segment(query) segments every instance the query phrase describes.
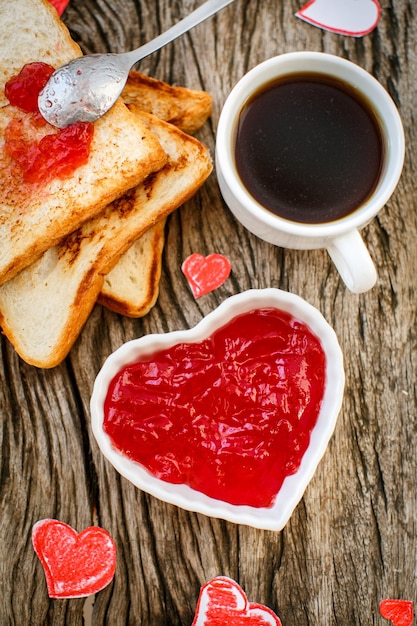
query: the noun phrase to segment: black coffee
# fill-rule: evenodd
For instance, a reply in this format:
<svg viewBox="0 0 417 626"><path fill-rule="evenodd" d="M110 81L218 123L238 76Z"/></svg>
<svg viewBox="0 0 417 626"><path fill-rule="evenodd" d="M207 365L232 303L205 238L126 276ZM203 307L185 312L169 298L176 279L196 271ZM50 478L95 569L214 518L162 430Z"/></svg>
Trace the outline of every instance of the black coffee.
<svg viewBox="0 0 417 626"><path fill-rule="evenodd" d="M383 140L376 116L365 99L343 82L317 74L295 74L270 83L254 94L241 113L236 132L235 145L236 167L243 183L253 197L266 208L280 216L297 222L320 223L336 220L354 211L371 195L379 179L383 158Z"/></svg>

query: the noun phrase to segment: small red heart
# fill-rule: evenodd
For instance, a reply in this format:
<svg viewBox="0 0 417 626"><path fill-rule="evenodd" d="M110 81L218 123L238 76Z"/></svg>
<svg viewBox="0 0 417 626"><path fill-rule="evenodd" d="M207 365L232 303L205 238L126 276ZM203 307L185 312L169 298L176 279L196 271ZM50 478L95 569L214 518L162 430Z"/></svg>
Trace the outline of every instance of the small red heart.
<svg viewBox="0 0 417 626"><path fill-rule="evenodd" d="M237 626L282 626L280 620L272 610L260 604L248 602L246 595L240 586L233 580L227 577L218 576L212 579L201 588L195 615L192 626L215 626L220 624L224 626L230 625Z"/></svg>
<svg viewBox="0 0 417 626"><path fill-rule="evenodd" d="M210 292L221 286L230 275L231 267L230 261L222 255L214 253L205 257L199 253L194 253L185 260L182 265L182 270L189 283L191 289L195 298L197 298Z"/></svg>
<svg viewBox="0 0 417 626"><path fill-rule="evenodd" d="M294 15L299 18L314 26L322 28L338 34L359 37L366 35L376 27L380 16L381 8L377 0L309 0L306 5Z"/></svg>
<svg viewBox="0 0 417 626"><path fill-rule="evenodd" d="M62 15L65 9L69 2L69 0L50 0L51 4L55 7L59 15Z"/></svg>
<svg viewBox="0 0 417 626"><path fill-rule="evenodd" d="M411 626L413 621L413 602L404 600L387 599L380 602L379 608L381 616L392 622L393 626Z"/></svg>
<svg viewBox="0 0 417 626"><path fill-rule="evenodd" d="M52 598L78 598L94 594L109 584L114 576L116 564L116 549L113 539L104 529L95 526L86 528L79 534L65 523L52 519L44 519L35 524L32 531L32 541L34 549L44 568L48 591L48 595Z"/></svg>

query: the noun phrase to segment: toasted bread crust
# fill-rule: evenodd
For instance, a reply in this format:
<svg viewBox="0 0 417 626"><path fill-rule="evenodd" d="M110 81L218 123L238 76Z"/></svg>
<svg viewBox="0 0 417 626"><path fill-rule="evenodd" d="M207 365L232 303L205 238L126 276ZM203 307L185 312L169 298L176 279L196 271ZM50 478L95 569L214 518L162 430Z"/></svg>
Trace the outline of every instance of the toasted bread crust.
<svg viewBox="0 0 417 626"><path fill-rule="evenodd" d="M152 114L165 121L173 124L188 134L194 134L205 122L212 113L212 97L205 91L192 90L181 86L173 86L135 71L131 71L125 87L122 93L122 97L126 104L134 104L144 111Z"/></svg>
<svg viewBox="0 0 417 626"><path fill-rule="evenodd" d="M162 256L165 239L164 232L166 219L162 219L141 236L120 258L114 267L105 277L101 291L98 297L98 303L115 312L128 317L138 318L147 314L157 301L159 290L159 284L162 268Z"/></svg>
<svg viewBox="0 0 417 626"><path fill-rule="evenodd" d="M53 271L59 251L58 245L47 250L38 260L0 288L0 324L3 333L13 345L16 351L25 362L39 368L52 368L60 364L71 349L94 306L103 283L104 278L91 269L85 272L82 282L78 283L76 274L70 272L61 276L61 281L54 281ZM39 325L43 325L46 332L39 332ZM71 293L72 301L68 303L67 293ZM39 301L43 298L44 302Z"/></svg>

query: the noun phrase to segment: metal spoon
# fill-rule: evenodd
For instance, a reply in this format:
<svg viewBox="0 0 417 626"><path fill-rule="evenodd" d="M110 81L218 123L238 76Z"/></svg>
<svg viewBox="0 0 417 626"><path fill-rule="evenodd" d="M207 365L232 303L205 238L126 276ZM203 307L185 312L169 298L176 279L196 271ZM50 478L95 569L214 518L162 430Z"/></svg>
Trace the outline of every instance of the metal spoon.
<svg viewBox="0 0 417 626"><path fill-rule="evenodd" d="M57 69L52 75L39 95L38 103L41 114L51 125L61 128L78 121L94 121L100 117L112 106L123 90L130 70L134 64L172 41L211 16L234 0L207 0L200 7L166 31L148 43L131 52L120 54L111 53L86 55L75 59Z"/></svg>

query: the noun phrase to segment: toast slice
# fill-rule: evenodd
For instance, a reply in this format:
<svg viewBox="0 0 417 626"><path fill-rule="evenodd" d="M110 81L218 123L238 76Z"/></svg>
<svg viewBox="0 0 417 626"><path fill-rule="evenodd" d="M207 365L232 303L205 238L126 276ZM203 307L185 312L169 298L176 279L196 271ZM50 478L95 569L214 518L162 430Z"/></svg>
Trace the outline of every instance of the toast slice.
<svg viewBox="0 0 417 626"><path fill-rule="evenodd" d="M194 134L204 123L212 113L213 104L211 95L205 91L192 90L181 86L174 86L132 70L129 74L128 80L122 92L122 98L126 104L133 104L165 121L170 122L188 134Z"/></svg>
<svg viewBox="0 0 417 626"><path fill-rule="evenodd" d="M49 182L33 183L24 182L15 161L5 151L5 135L12 122L24 130L24 137L30 142L39 141L44 135L56 132L50 125L36 125L32 115L6 103L0 110L0 285L8 280L75 229L84 221L98 214L111 202L142 181L165 164L166 156L158 142L143 122L129 111L120 98L109 112L94 124L94 135L88 162L77 169L73 174L62 180L55 178ZM4 96L4 80L22 67L22 63L41 61L59 64L79 54L79 47L70 39L67 29L60 20L56 11L47 0L15 0L0 3L0 56L2 64L2 81L0 91Z"/></svg>
<svg viewBox="0 0 417 626"><path fill-rule="evenodd" d="M101 215L84 223L81 228L65 238L59 245L47 250L41 258L0 287L0 325L20 356L27 362L38 367L49 368L58 364L65 358L79 334L102 288L104 277L115 265L122 254L144 233L191 197L204 182L212 170L212 162L208 150L197 140L171 125L135 108L134 114L155 136L167 155L168 161L162 169L152 174L141 184L108 206Z"/></svg>
<svg viewBox="0 0 417 626"><path fill-rule="evenodd" d="M116 313L135 318L145 316L156 302L159 292L159 281L161 273L165 223L165 218L150 229L123 254L113 269L105 277L103 286L97 301ZM204 123L212 113L212 98L207 92L174 86L146 76L136 71L131 71L122 96L126 101L135 104L141 109L175 125L182 130L190 134L195 133Z"/></svg>
<svg viewBox="0 0 417 626"><path fill-rule="evenodd" d="M138 318L147 314L156 302L159 292L159 284L162 268L162 257L165 239L165 228L166 218L158 222L146 232L123 254L114 267L105 277L98 299L98 303L115 312L133 318Z"/></svg>

